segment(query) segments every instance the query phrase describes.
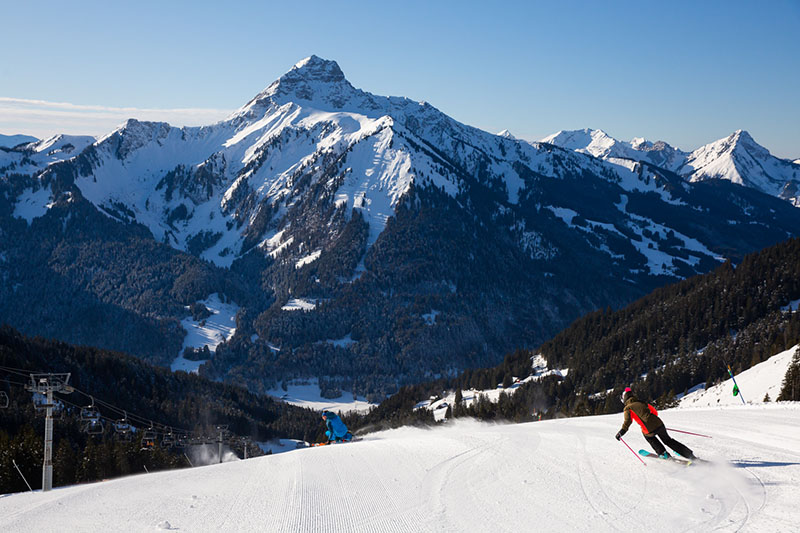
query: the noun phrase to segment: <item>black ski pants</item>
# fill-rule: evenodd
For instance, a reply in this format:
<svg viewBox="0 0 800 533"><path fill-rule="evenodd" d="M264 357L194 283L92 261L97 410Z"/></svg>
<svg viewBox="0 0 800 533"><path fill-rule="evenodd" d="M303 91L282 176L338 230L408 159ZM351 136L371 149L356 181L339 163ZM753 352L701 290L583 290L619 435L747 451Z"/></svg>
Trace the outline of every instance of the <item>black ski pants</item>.
<svg viewBox="0 0 800 533"><path fill-rule="evenodd" d="M651 436L644 436L647 441L658 455L662 454L666 451L664 444L668 446L683 457L688 458L695 458L692 450L668 435L666 427L662 426L651 434Z"/></svg>

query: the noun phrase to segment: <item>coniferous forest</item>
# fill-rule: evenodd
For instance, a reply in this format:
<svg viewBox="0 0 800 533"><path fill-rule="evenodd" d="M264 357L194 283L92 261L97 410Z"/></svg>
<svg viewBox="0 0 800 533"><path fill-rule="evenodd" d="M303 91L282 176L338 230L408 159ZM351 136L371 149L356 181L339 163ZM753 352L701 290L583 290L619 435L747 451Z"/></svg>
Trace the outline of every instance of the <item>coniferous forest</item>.
<svg viewBox="0 0 800 533"><path fill-rule="evenodd" d="M253 442L281 438L291 438L312 441L321 440L324 428L316 412L250 393L239 387L209 381L198 376L152 366L137 358L114 352L24 336L9 327L0 327L0 390L9 401L0 403L0 424L0 493L24 491L27 487L15 468L16 464L34 489L41 486L44 426L44 412L35 405L36 396L26 390L29 373L71 373L69 383L76 391L55 394L53 461L55 486L163 469L189 467L189 460L183 455L190 445L215 443L219 425L226 425L225 446L241 457L246 446L249 457L261 453ZM89 435L82 411L93 405L102 418L102 430ZM114 425L125 418L135 428L129 435L120 435ZM152 427L155 441L151 447L144 444L144 436ZM184 440L185 446L165 445L165 439Z"/></svg>
<svg viewBox="0 0 800 533"><path fill-rule="evenodd" d="M588 314L536 349L516 351L507 355L501 365L486 369L467 370L456 377L403 388L367 417L367 423L387 422L395 426L418 417L413 408L419 401L452 390L508 388L514 379L531 375L532 358L540 353L547 361L549 368L569 369L565 378L552 376L522 385L512 394L502 394L497 404L481 398L467 408L459 400L452 408L453 416L474 416L482 419L533 420L539 417L578 416L622 411L619 395L624 387L631 385L640 397L649 398L660 407L672 406L676 396L701 383L710 386L728 377L727 366L736 374L800 342L800 312L790 310L786 304L800 299L800 239L793 239L747 256L737 266L728 262L709 273L658 289L620 310L605 309ZM800 355L796 355L784 381L781 400L797 400L800 395Z"/></svg>

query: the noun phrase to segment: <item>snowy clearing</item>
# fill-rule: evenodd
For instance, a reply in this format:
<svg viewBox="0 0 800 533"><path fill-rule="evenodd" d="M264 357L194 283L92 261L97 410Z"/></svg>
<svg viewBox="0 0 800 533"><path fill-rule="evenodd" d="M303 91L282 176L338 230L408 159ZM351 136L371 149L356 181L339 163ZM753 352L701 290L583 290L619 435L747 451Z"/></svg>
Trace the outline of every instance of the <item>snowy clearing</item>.
<svg viewBox="0 0 800 533"><path fill-rule="evenodd" d="M240 307L234 303L223 303L218 294L214 293L205 300L199 301L213 314L206 319L196 322L191 316L181 321L181 325L187 332L180 353L171 365L171 370L197 373L199 368L206 360L193 361L183 358L183 352L188 347L199 349L207 345L211 352L216 351L216 347L223 341L231 338L236 330L236 315Z"/></svg>
<svg viewBox="0 0 800 533"><path fill-rule="evenodd" d="M466 421L431 430L406 428L374 434L354 443L303 449L260 458L178 471L164 472L54 490L48 493L23 493L0 498L0 530L11 531L67 530L88 532L149 531L167 527L183 531L254 531L287 532L354 531L376 532L411 531L529 531L533 527L541 531L642 531L646 520L648 531L795 531L800 518L796 498L800 477L800 456L796 444L800 435L800 403L711 409L671 410L661 414L669 426L711 434L713 439L674 435L714 464L686 467L669 462L648 461L646 467L613 437L622 422L621 414L512 425L495 425ZM634 429L625 438L636 450L647 445Z"/></svg>
<svg viewBox="0 0 800 533"><path fill-rule="evenodd" d="M320 411L325 410L344 413L354 411L366 411L377 405L368 402L362 397L353 398L352 393L344 390L339 398L329 399L321 397L318 379L311 379L300 383L288 383L286 392L280 388L267 391L267 394L287 403Z"/></svg>
<svg viewBox="0 0 800 533"><path fill-rule="evenodd" d="M281 307L282 310L287 311L311 311L316 309L317 301L308 299L298 298L289 299L287 303Z"/></svg>

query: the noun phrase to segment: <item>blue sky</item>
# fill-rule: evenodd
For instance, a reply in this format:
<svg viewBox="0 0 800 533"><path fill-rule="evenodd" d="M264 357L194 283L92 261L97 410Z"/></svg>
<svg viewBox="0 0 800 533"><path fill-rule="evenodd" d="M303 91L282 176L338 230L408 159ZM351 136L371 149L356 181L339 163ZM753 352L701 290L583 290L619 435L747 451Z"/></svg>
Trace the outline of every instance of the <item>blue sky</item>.
<svg viewBox="0 0 800 533"><path fill-rule="evenodd" d="M0 133L27 133L39 136L59 132L102 134L127 117L167 120L177 125L209 123L236 109L303 58L312 54L337 61L353 85L376 94L405 96L430 102L457 120L494 132L507 128L516 136L534 141L562 129L598 128L623 141L639 135L690 150L744 128L777 156L800 158L800 0L628 2L451 2L447 1L405 2L185 2L24 2L0 0Z"/></svg>

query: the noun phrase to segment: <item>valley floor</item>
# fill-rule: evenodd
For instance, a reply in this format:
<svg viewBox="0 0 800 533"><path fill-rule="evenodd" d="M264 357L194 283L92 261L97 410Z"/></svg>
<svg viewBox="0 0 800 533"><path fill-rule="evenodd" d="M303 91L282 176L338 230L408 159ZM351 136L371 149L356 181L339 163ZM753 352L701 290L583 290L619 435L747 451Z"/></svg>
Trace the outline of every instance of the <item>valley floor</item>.
<svg viewBox="0 0 800 533"><path fill-rule="evenodd" d="M661 415L669 427L713 435L713 440L672 433L713 464L686 467L671 462L647 461L646 466L613 436L623 421L621 415L556 420L517 425L497 425L465 421L430 430L407 428L374 434L354 443L306 449L227 464L138 476L53 490L49 493L26 493L0 497L0 531L151 531L161 529L185 531L365 532L472 531L748 531L765 532L796 531L800 518L797 496L800 490L800 403L784 403L753 406L668 410ZM647 444L634 427L625 438L636 451Z"/></svg>

